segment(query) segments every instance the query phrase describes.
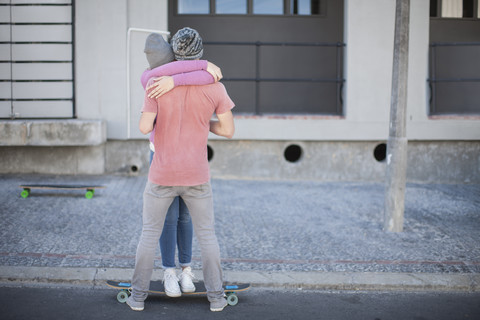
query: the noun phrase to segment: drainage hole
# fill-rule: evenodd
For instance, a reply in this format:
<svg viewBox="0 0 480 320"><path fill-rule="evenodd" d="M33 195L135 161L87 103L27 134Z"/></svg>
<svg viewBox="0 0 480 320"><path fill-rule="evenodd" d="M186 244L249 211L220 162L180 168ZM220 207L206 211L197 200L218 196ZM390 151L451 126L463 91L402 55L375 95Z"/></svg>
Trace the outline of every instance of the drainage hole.
<svg viewBox="0 0 480 320"><path fill-rule="evenodd" d="M288 162L292 162L293 163L297 162L301 159L302 155L303 152L301 147L299 145L293 144L287 147L284 152L284 157Z"/></svg>
<svg viewBox="0 0 480 320"><path fill-rule="evenodd" d="M207 157L209 162L211 161L214 155L214 152L212 148L208 145L207 146Z"/></svg>
<svg viewBox="0 0 480 320"><path fill-rule="evenodd" d="M386 158L387 145L385 143L381 143L376 146L373 153L375 159L379 162L383 162Z"/></svg>
<svg viewBox="0 0 480 320"><path fill-rule="evenodd" d="M132 165L130 168L130 169L132 173L136 173L138 171L138 167L136 165Z"/></svg>

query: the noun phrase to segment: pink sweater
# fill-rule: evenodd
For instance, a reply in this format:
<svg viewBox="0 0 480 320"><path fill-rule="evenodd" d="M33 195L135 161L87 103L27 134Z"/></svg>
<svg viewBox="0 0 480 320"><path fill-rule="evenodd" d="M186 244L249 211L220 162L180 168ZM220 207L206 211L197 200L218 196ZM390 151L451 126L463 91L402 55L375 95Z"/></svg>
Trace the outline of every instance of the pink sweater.
<svg viewBox="0 0 480 320"><path fill-rule="evenodd" d="M148 69L144 71L141 77L141 81L142 85L145 89L150 78L165 76L172 76L174 81L174 86L189 85L205 85L214 83L214 79L212 75L206 71L207 69L207 60L188 60L184 61L176 61L158 67L152 70Z"/></svg>

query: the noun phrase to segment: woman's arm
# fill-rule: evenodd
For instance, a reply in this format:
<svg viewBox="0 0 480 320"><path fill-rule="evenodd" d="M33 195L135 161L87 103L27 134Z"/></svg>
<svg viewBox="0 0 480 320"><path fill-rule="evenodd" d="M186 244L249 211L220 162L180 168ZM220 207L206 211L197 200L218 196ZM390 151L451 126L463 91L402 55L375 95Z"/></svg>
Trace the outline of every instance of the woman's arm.
<svg viewBox="0 0 480 320"><path fill-rule="evenodd" d="M206 71L196 71L192 72L180 74L171 76L167 76L158 78L150 79L147 85L146 91L149 98L156 98L168 92L177 86L188 85L205 85L214 83L215 81L214 77Z"/></svg>
<svg viewBox="0 0 480 320"><path fill-rule="evenodd" d="M179 74L163 77L150 79L147 84L146 90L149 98L157 98L173 89L174 87L182 85L204 85L211 84L220 80L223 76L221 72L221 69L212 63L208 62L207 71L197 71Z"/></svg>
<svg viewBox="0 0 480 320"><path fill-rule="evenodd" d="M145 88L147 83L150 78L165 76L172 76L172 75L184 73L201 70L207 70L208 66L208 62L205 60L190 60L186 61L177 61L166 64L153 69L144 71L141 77L141 82L143 87Z"/></svg>

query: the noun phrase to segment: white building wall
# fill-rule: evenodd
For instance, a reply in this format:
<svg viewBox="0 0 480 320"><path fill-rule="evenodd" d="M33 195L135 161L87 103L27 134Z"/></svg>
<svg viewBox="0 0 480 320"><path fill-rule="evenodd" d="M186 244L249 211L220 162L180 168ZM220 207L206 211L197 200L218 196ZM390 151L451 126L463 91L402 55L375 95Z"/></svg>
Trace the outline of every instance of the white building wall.
<svg viewBox="0 0 480 320"><path fill-rule="evenodd" d="M389 117L390 95L392 72L394 24L395 14L395 0L363 0L359 1L348 1L346 8L345 38L347 55L345 62L347 72L345 76L347 80L346 85L346 120L354 122L366 122L385 123ZM385 135L385 130L381 131L380 135Z"/></svg>
<svg viewBox="0 0 480 320"><path fill-rule="evenodd" d="M76 23L75 55L76 65L76 96L77 116L81 119L104 119L107 123L107 135L109 139L127 139L127 103L126 99L127 77L127 30L131 27L163 30L167 28L167 0L104 0L100 1L90 0L76 1L75 13ZM129 63L135 67L141 65L140 69L136 68L131 75L130 84L134 92L138 92L140 74L146 66L146 61L143 55L144 38L134 33L132 40L131 58ZM132 115L138 115L140 102L134 104ZM138 122L132 118L131 123L137 127ZM144 96L131 98L138 100Z"/></svg>
<svg viewBox="0 0 480 320"><path fill-rule="evenodd" d="M344 68L346 82L343 89L344 117L291 116L236 117L236 140L290 140L313 141L361 141L384 140L388 137L395 10L395 0L345 0L345 37ZM103 119L107 121L108 139L133 139L144 138L137 130L139 111L143 101L143 91L139 83L140 74L147 66L143 51L146 33L132 32L129 63L130 67L130 111L127 110L127 28L142 28L166 31L168 25L167 0L105 0L101 1L83 0L76 2L76 92L77 112L79 119ZM407 136L412 140L475 140L480 138L480 121L474 117L428 118L428 84L429 0L411 1ZM212 135L210 139L221 139Z"/></svg>

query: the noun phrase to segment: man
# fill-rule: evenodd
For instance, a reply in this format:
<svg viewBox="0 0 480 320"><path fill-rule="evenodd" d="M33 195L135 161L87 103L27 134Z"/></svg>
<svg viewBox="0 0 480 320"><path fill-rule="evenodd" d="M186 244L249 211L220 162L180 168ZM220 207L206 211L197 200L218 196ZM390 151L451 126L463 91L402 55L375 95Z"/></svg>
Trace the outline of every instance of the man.
<svg viewBox="0 0 480 320"><path fill-rule="evenodd" d="M202 254L203 274L211 311L222 311L227 304L223 290L223 283L219 248L214 227L213 203L207 152L208 131L231 139L234 133L234 124L231 109L235 106L221 83L202 86L180 86L158 98L149 98L146 94L140 122L140 131L146 135L155 128L155 153L149 173L148 180L144 193L143 218L143 227L137 250L135 270L132 281L132 294L126 302L135 311L143 310L152 273L155 249L161 234L167 210L175 197L180 196L186 204L190 212L195 232ZM199 59L203 53L202 39L194 29L184 28L176 33L171 41L176 60L190 60ZM210 120L215 112L218 120Z"/></svg>

